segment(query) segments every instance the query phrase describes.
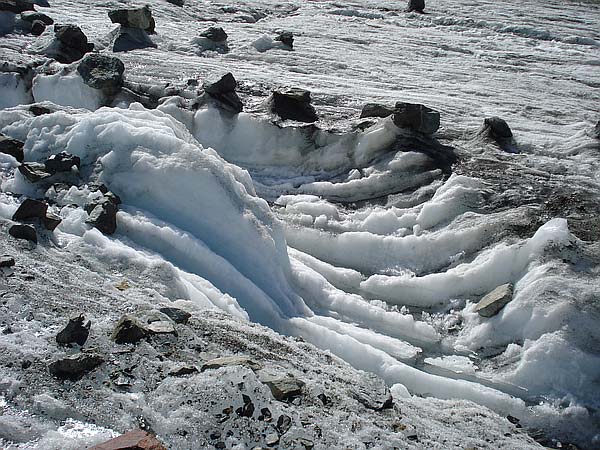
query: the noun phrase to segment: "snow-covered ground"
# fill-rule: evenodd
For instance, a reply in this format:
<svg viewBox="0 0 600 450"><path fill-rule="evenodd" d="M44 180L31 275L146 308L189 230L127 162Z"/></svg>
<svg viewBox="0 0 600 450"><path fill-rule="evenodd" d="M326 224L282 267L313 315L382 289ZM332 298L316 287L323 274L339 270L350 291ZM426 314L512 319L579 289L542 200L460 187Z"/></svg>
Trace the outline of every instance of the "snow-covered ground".
<svg viewBox="0 0 600 450"><path fill-rule="evenodd" d="M421 447L397 436L399 448L469 447L520 448L533 444L520 435L515 443L489 424L466 425L468 412L516 417L526 429L586 448L600 447L600 244L600 145L592 130L600 118L600 8L597 3L553 1L427 2L427 15L404 13L404 3L385 1L251 1L228 4L188 0L182 9L165 1L151 0L158 47L121 53L128 82L151 86L162 98L156 110L123 100L102 108L103 95L84 84L74 69L53 62L38 68L30 90L16 72L0 72L0 132L25 142L25 161L40 161L63 150L82 158L77 186L60 190L49 181L31 185L17 170L14 158L0 154L2 173L1 216L8 221L22 200L13 194L50 199L63 220L55 232L40 244L51 250L33 250L41 266L55 264L59 254L78 259L88 272L66 284L89 283L93 273L112 289L104 307L101 294L91 295L99 304L89 310L99 334L107 334L120 315L174 301L203 318L203 310L226 311L206 314L241 333L250 333L246 320L311 344L385 380L401 409L407 401L428 430L436 430ZM5 281L3 289L12 300L0 306L15 334L0 336L0 345L14 358L48 359L54 351L52 337L61 323L55 312L32 320L19 309L24 297ZM57 384L40 385L18 396L21 370L4 364L0 369L0 387L7 411L0 419L0 439L23 443L34 437L49 446L69 437L45 421L35 423L36 434L20 431L11 417L31 414L40 395L56 396ZM422 103L441 112L437 141L413 139L386 117L358 129L360 110L368 101L392 105L397 101ZM187 79L208 80L227 72L235 74L246 112L232 116L212 107L192 110L181 96L168 96L167 83L184 97L194 97ZM56 1L42 10L60 23L76 23L99 48L113 27L106 12L124 3ZM272 122L264 106L272 89L280 86L309 88L320 120L314 128ZM98 437L127 429L139 405L147 403L145 414L168 416L164 400L177 395L177 386L161 382L154 399L129 398L122 421L108 419L110 412L91 414L91 405L68 417L101 426ZM114 236L108 237L87 225L83 206L100 194L84 186L100 181L123 199ZM32 53L53 32L38 37L13 32L0 37L0 57L18 63L45 59ZM504 117L516 135L512 154L476 134L485 117ZM495 317L483 318L474 309L483 296L504 283L514 283L513 300ZM210 25L222 26L228 34L229 53L200 52L196 37ZM450 407L467 434L487 433L481 442L453 435L443 444L438 423L426 420L429 415L443 418ZM166 423L155 431L175 448L192 448L202 442L176 433L190 416L174 407L181 423ZM263 46L282 29L295 32L294 51ZM120 310L114 298L117 279L127 279L135 288L121 295L128 305ZM343 426L316 444L328 449L351 428ZM26 104L39 101L56 112L34 117ZM361 373L340 364L350 385ZM362 448L364 436L381 432L366 431L347 445ZM24 260L36 260L25 247L19 247ZM18 341L32 334L36 339L21 347ZM184 383L207 383L200 374ZM106 336L96 342L101 349L109 346ZM452 151L459 159L451 168L448 162ZM275 343L284 338L263 330Z"/></svg>

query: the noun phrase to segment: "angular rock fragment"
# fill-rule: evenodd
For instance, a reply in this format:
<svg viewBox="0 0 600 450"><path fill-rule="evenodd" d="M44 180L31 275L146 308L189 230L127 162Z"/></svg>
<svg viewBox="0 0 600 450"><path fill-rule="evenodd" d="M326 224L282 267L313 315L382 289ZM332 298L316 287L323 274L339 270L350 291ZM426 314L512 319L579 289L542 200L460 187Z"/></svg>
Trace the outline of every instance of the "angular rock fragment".
<svg viewBox="0 0 600 450"><path fill-rule="evenodd" d="M177 324L186 324L191 316L191 314L187 312L177 308L171 307L164 307L159 309L159 311L166 315Z"/></svg>
<svg viewBox="0 0 600 450"><path fill-rule="evenodd" d="M44 164L38 163L22 163L18 168L19 172L29 181L32 183L38 182L50 177L52 174L46 171Z"/></svg>
<svg viewBox="0 0 600 450"><path fill-rule="evenodd" d="M126 9L127 8L112 10L108 12L108 16L113 23L117 23L127 28L135 28L143 30L150 33L154 33L155 27L155 22L150 7L146 5L142 7Z"/></svg>
<svg viewBox="0 0 600 450"><path fill-rule="evenodd" d="M86 85L96 89L103 89L107 94L114 95L123 85L124 80L123 75L125 70L125 66L119 58L98 54L92 54L86 56L78 65L77 70Z"/></svg>
<svg viewBox="0 0 600 450"><path fill-rule="evenodd" d="M126 433L116 438L90 448L89 450L167 450L167 448L152 434L146 431L140 430L134 430Z"/></svg>
<svg viewBox="0 0 600 450"><path fill-rule="evenodd" d="M37 233L34 227L27 225L16 224L18 225L12 225L9 229L9 234L15 238L20 239L27 240L34 243L38 243L37 237Z"/></svg>
<svg viewBox="0 0 600 450"><path fill-rule="evenodd" d="M55 111L53 111L49 108L43 106L37 105L32 105L29 107L29 111L33 113L35 117L43 115L50 114Z"/></svg>
<svg viewBox="0 0 600 450"><path fill-rule="evenodd" d="M302 394L302 389L305 383L293 377L282 377L278 378L265 378L260 380L268 386L275 399L281 401L287 401Z"/></svg>
<svg viewBox="0 0 600 450"><path fill-rule="evenodd" d="M77 344L82 347L87 340L89 335L91 325L91 321L85 322L85 318L82 314L76 317L70 318L66 326L57 334L56 339L57 343L62 345Z"/></svg>
<svg viewBox="0 0 600 450"><path fill-rule="evenodd" d="M286 46L291 50L293 50L294 36L292 32L288 31L284 31L280 33L275 37L275 41L278 41L282 43Z"/></svg>
<svg viewBox="0 0 600 450"><path fill-rule="evenodd" d="M410 0L408 1L407 10L409 12L415 11L418 12L423 13L425 8L425 1L423 0Z"/></svg>
<svg viewBox="0 0 600 450"><path fill-rule="evenodd" d="M279 417L276 424L276 428L278 432L282 435L286 433L290 429L292 424L292 420L290 416L284 414L280 416Z"/></svg>
<svg viewBox="0 0 600 450"><path fill-rule="evenodd" d="M152 40L148 34L148 32L140 28L131 28L123 26L122 25L108 34L109 48L114 52L125 52L138 49L151 48L155 48L158 46Z"/></svg>
<svg viewBox="0 0 600 450"><path fill-rule="evenodd" d="M91 224L103 233L109 235L114 234L117 228L116 217L118 210L118 205L117 198L112 198L106 195L97 202L85 208L89 214L89 219L85 222Z"/></svg>
<svg viewBox="0 0 600 450"><path fill-rule="evenodd" d="M210 27L202 32L201 32L200 36L204 37L216 43L223 42L227 40L228 36L222 27Z"/></svg>
<svg viewBox="0 0 600 450"><path fill-rule="evenodd" d="M145 328L149 334L154 334L158 335L167 334L177 334L172 322L164 321L157 321L149 324Z"/></svg>
<svg viewBox="0 0 600 450"><path fill-rule="evenodd" d="M376 117L383 118L390 116L394 113L394 109L381 104L373 103L368 103L364 105L364 106L361 112L360 118Z"/></svg>
<svg viewBox="0 0 600 450"><path fill-rule="evenodd" d="M237 82L231 73L227 73L218 80L216 81L208 81L203 84L203 88L206 94L213 99L218 101L219 104L234 113L240 113L243 109L243 104L235 91L237 87Z"/></svg>
<svg viewBox="0 0 600 450"><path fill-rule="evenodd" d="M10 138L0 133L0 153L7 154L14 157L18 162L22 162L24 159L24 150L23 152L24 143L18 140Z"/></svg>
<svg viewBox="0 0 600 450"><path fill-rule="evenodd" d="M474 310L479 313L480 316L488 318L496 315L505 306L512 300L513 292L513 287L511 283L507 283L496 288L481 299Z"/></svg>
<svg viewBox="0 0 600 450"><path fill-rule="evenodd" d="M262 365L255 361L245 356L232 356L230 357L225 357L217 358L207 361L201 368L202 373L203 371L211 369L217 369L223 367L240 365L249 368L254 371L262 369Z"/></svg>
<svg viewBox="0 0 600 450"><path fill-rule="evenodd" d="M199 34L200 36L192 40L192 44L198 47L198 54L201 54L205 51L215 51L222 54L230 52L227 41L228 35L221 27L210 27Z"/></svg>
<svg viewBox="0 0 600 450"><path fill-rule="evenodd" d="M12 220L16 221L20 221L32 219L42 219L46 217L48 206L45 202L40 201L32 199L25 199L21 204L17 210L12 216Z"/></svg>
<svg viewBox="0 0 600 450"><path fill-rule="evenodd" d="M423 105L400 102L397 102L394 109L393 120L394 124L400 128L406 128L416 132L428 135L435 133L438 129L440 125L440 116L439 112L433 110Z"/></svg>
<svg viewBox="0 0 600 450"><path fill-rule="evenodd" d="M311 95L309 91L297 88L290 88L277 90L273 92L270 102L270 106L271 112L277 115L284 120L293 120L306 123L311 123L317 121L318 117L314 108L311 104Z"/></svg>
<svg viewBox="0 0 600 450"><path fill-rule="evenodd" d="M118 322L111 336L114 342L118 344L136 343L150 334L146 328L135 318L125 315Z"/></svg>
<svg viewBox="0 0 600 450"><path fill-rule="evenodd" d="M69 64L81 59L85 54L93 50L94 45L89 42L86 36L79 27L73 24L66 24L62 25L56 24L54 26L55 40L58 41L58 45L52 45L47 48L45 52L48 57L53 57L58 61L62 63Z"/></svg>
<svg viewBox="0 0 600 450"><path fill-rule="evenodd" d="M66 152L61 152L51 156L46 160L44 164L46 172L53 174L59 172L67 172L71 171L73 165L79 169L81 165L81 161L79 157L70 154Z"/></svg>
<svg viewBox="0 0 600 450"><path fill-rule="evenodd" d="M199 370L194 366L187 365L183 365L174 369L169 372L168 371L168 375L173 376L181 376L194 374L199 372Z"/></svg>
<svg viewBox="0 0 600 450"><path fill-rule="evenodd" d="M13 257L9 256L0 256L0 268L4 268L13 267L15 264L15 260Z"/></svg>
<svg viewBox="0 0 600 450"><path fill-rule="evenodd" d="M47 212L45 217L43 218L42 219L42 223L46 229L53 232L62 221L62 219L57 215L53 213Z"/></svg>
<svg viewBox="0 0 600 450"><path fill-rule="evenodd" d="M48 365L49 373L58 378L63 379L77 380L103 363L104 359L100 355L94 354L81 353L79 354L59 359Z"/></svg>
<svg viewBox="0 0 600 450"><path fill-rule="evenodd" d="M277 433L269 433L265 438L265 443L268 447L272 447L276 446L279 442L279 437Z"/></svg>
<svg viewBox="0 0 600 450"><path fill-rule="evenodd" d="M388 409L393 407L393 398L389 389L383 380L374 375L369 375L368 378L369 381L357 386L350 390L350 395L356 399L360 403L367 408L377 411Z"/></svg>

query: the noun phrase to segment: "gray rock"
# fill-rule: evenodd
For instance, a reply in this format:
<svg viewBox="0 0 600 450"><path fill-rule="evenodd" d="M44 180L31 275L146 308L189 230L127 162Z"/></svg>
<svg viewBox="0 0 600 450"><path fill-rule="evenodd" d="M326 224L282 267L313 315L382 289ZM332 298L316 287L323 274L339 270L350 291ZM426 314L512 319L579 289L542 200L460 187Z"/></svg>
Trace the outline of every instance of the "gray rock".
<svg viewBox="0 0 600 450"><path fill-rule="evenodd" d="M119 58L100 54L89 54L78 65L77 70L86 85L96 89L102 89L108 94L114 95L123 85L124 80L123 75L125 70L125 66Z"/></svg>
<svg viewBox="0 0 600 450"><path fill-rule="evenodd" d="M415 11L418 12L423 13L425 6L425 1L423 0L410 0L408 1L407 10L409 12Z"/></svg>
<svg viewBox="0 0 600 450"><path fill-rule="evenodd" d="M223 28L219 27L210 27L203 31L200 36L204 37L216 43L220 43L226 41L228 37L227 33L225 32Z"/></svg>
<svg viewBox="0 0 600 450"><path fill-rule="evenodd" d="M130 316L124 315L118 322L111 336L114 342L118 344L136 343L150 334L146 328L136 319Z"/></svg>
<svg viewBox="0 0 600 450"><path fill-rule="evenodd" d="M240 365L248 368L254 371L262 369L262 365L246 356L233 356L227 357L216 358L208 361L202 365L201 370L203 372L207 370L213 369L217 369L222 367L235 366Z"/></svg>
<svg viewBox="0 0 600 450"><path fill-rule="evenodd" d="M309 91L297 88L290 88L277 90L273 92L270 102L270 108L271 112L277 115L284 120L293 120L306 123L311 123L317 121L318 117L314 108L311 104L311 95Z"/></svg>
<svg viewBox="0 0 600 450"><path fill-rule="evenodd" d="M34 243L37 243L37 233L34 227L27 225L18 224L16 225L12 225L9 229L9 234L15 238L20 239L27 240Z"/></svg>
<svg viewBox="0 0 600 450"><path fill-rule="evenodd" d="M157 46L151 39L147 32L145 30L138 28L131 28L123 26L117 27L117 29L110 33L108 38L110 43L109 46L113 52L124 52L138 49L151 48L156 48Z"/></svg>
<svg viewBox="0 0 600 450"><path fill-rule="evenodd" d="M393 117L394 124L400 128L406 128L416 132L428 135L435 133L438 129L440 125L440 113L420 104L415 104L399 102L395 105Z"/></svg>
<svg viewBox="0 0 600 450"><path fill-rule="evenodd" d="M149 334L161 335L164 334L177 334L172 322L164 321L157 321L149 324L145 328Z"/></svg>
<svg viewBox="0 0 600 450"><path fill-rule="evenodd" d="M177 324L186 324L191 316L191 314L187 312L177 308L171 307L164 307L159 309L159 311L166 315Z"/></svg>
<svg viewBox="0 0 600 450"><path fill-rule="evenodd" d="M66 326L57 334L56 339L57 343L63 345L77 344L80 346L84 345L88 338L91 325L91 321L85 322L85 318L82 314L76 317L70 318Z"/></svg>
<svg viewBox="0 0 600 450"><path fill-rule="evenodd" d="M507 283L496 288L481 299L474 310L479 313L480 316L488 318L494 316L505 306L512 300L513 292L513 287L511 283Z"/></svg>
<svg viewBox="0 0 600 450"><path fill-rule="evenodd" d="M389 116L394 113L394 109L390 107L383 105L375 103L368 103L364 105L364 106L361 112L360 118L377 117L384 118Z"/></svg>
<svg viewBox="0 0 600 450"><path fill-rule="evenodd" d="M293 49L294 37L293 33L289 31L284 31L280 33L275 37L275 41L277 41L281 42L285 45L291 49Z"/></svg>
<svg viewBox="0 0 600 450"><path fill-rule="evenodd" d="M281 377L279 378L264 378L260 380L268 386L275 399L281 401L287 401L302 394L302 389L305 383L293 377Z"/></svg>
<svg viewBox="0 0 600 450"><path fill-rule="evenodd" d="M27 22L32 23L36 21L41 21L45 25L50 25L54 24L54 20L46 14L35 11L27 11L22 13L21 14L21 19Z"/></svg>
<svg viewBox="0 0 600 450"><path fill-rule="evenodd" d="M34 11L34 2L27 0L0 0L0 11L6 11L11 12L17 14L27 11Z"/></svg>
<svg viewBox="0 0 600 450"><path fill-rule="evenodd" d="M52 362L48 367L50 374L58 378L63 379L77 380L103 363L104 359L100 355L81 353L79 354L63 358Z"/></svg>
<svg viewBox="0 0 600 450"><path fill-rule="evenodd" d="M45 171L52 174L59 172L70 172L73 166L80 168L81 164L81 161L79 157L70 154L66 152L62 152L50 156L45 162Z"/></svg>
<svg viewBox="0 0 600 450"><path fill-rule="evenodd" d="M17 221L21 221L33 219L42 219L46 217L48 206L45 202L40 201L28 198L23 201L12 217L12 220Z"/></svg>
<svg viewBox="0 0 600 450"><path fill-rule="evenodd" d="M117 228L116 217L118 210L118 203L106 195L96 203L92 205L88 220L86 222L92 225L103 233L103 234L110 235L115 233Z"/></svg>
<svg viewBox="0 0 600 450"><path fill-rule="evenodd" d="M282 435L284 435L290 429L292 424L292 420L290 416L284 414L280 416L279 417L276 424L276 428L278 432Z"/></svg>
<svg viewBox="0 0 600 450"><path fill-rule="evenodd" d="M108 12L108 16L113 23L117 23L123 26L123 27L140 29L153 34L155 28L155 24L150 7L146 5L140 8L122 9L116 9Z"/></svg>
<svg viewBox="0 0 600 450"><path fill-rule="evenodd" d="M18 171L30 182L35 183L50 177L53 175L45 170L45 165L40 163L23 163L18 167Z"/></svg>
<svg viewBox="0 0 600 450"><path fill-rule="evenodd" d="M13 267L15 264L15 260L13 257L9 256L0 256L0 268L4 268Z"/></svg>
<svg viewBox="0 0 600 450"><path fill-rule="evenodd" d="M55 39L61 44L58 47L52 46L46 51L47 56L53 57L58 61L62 63L69 64L81 59L85 54L93 50L94 45L88 42L87 36L83 33L79 27L73 24L66 24L62 25L56 24L54 26Z"/></svg>
<svg viewBox="0 0 600 450"><path fill-rule="evenodd" d="M20 141L6 136L0 133L0 153L7 154L14 157L18 162L22 162L24 159L24 150L23 152L24 143Z"/></svg>
<svg viewBox="0 0 600 450"><path fill-rule="evenodd" d="M372 410L379 411L393 407L393 399L390 390L382 379L369 373L368 381L361 385L356 386L349 391L349 394L365 407Z"/></svg>

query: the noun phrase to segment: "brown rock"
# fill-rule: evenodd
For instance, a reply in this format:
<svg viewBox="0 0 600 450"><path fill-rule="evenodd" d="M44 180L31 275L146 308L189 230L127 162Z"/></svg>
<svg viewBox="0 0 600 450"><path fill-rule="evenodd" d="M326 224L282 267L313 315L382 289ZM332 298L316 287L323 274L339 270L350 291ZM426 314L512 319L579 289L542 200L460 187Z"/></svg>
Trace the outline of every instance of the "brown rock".
<svg viewBox="0 0 600 450"><path fill-rule="evenodd" d="M131 431L111 440L93 447L88 450L168 450L156 437L149 433L141 430L134 430L136 431Z"/></svg>

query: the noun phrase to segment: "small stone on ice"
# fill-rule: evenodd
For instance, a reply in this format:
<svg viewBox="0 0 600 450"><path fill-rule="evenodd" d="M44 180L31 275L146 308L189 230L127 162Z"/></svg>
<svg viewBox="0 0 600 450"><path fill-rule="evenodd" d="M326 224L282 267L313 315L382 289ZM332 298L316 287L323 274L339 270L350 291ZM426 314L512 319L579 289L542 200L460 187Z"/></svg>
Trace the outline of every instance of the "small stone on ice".
<svg viewBox="0 0 600 450"><path fill-rule="evenodd" d="M513 290L512 284L508 283L498 287L481 299L474 310L479 313L480 316L488 318L498 314L498 312L512 300Z"/></svg>

